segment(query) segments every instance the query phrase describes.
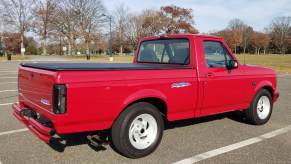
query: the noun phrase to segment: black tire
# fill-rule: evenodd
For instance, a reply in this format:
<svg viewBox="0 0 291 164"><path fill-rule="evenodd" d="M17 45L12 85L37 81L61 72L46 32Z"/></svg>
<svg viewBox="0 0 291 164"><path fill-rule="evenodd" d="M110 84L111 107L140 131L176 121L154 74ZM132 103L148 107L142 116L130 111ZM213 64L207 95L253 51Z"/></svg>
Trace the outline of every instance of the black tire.
<svg viewBox="0 0 291 164"><path fill-rule="evenodd" d="M125 156L129 158L140 158L148 155L154 151L158 146L160 143L163 134L164 126L164 121L162 116L158 108L153 105L149 103L143 102L139 102L128 107L122 112L118 118L114 123L111 130L111 137L112 143L114 147L120 154ZM157 132L156 136L154 140L150 146L144 149L138 149L133 146L130 141L129 134L130 127L135 118L141 115L142 114L148 114L152 116L155 120L157 124Z"/></svg>
<svg viewBox="0 0 291 164"><path fill-rule="evenodd" d="M256 95L253 99L250 105L250 108L245 111L246 118L251 124L258 125L262 125L268 122L271 116L273 107L273 103L271 94L268 90L264 89L262 89L258 91ZM257 109L257 105L261 97L262 97L265 96L269 99L270 105L270 109L268 114L266 118L263 119L259 117Z"/></svg>

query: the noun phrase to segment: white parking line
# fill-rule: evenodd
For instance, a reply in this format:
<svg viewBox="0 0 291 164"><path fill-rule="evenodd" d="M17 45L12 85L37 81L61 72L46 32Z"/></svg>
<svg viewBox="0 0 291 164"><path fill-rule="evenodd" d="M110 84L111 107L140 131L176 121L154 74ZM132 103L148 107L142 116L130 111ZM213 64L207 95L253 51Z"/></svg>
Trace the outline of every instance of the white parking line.
<svg viewBox="0 0 291 164"><path fill-rule="evenodd" d="M194 156L189 158L184 159L173 164L190 164L202 161L228 152L250 145L263 141L288 132L291 131L291 125L288 126L274 131L262 135L257 137L252 138L230 145L220 148L213 150L200 154Z"/></svg>
<svg viewBox="0 0 291 164"><path fill-rule="evenodd" d="M14 104L15 103L2 103L4 104L0 104L0 106L6 106Z"/></svg>
<svg viewBox="0 0 291 164"><path fill-rule="evenodd" d="M0 73L4 73L2 72L7 73L17 73L17 71L15 70L0 70Z"/></svg>
<svg viewBox="0 0 291 164"><path fill-rule="evenodd" d="M22 128L24 129L20 129L3 132L0 132L0 136L12 134L17 133L28 131L28 129L26 128Z"/></svg>
<svg viewBox="0 0 291 164"><path fill-rule="evenodd" d="M16 84L18 82L2 82L4 83L0 83L0 85L12 84Z"/></svg>
<svg viewBox="0 0 291 164"><path fill-rule="evenodd" d="M18 90L4 90L0 91L0 93L9 92L16 92Z"/></svg>
<svg viewBox="0 0 291 164"><path fill-rule="evenodd" d="M286 77L291 76L291 74L282 74L278 75L278 77Z"/></svg>
<svg viewBox="0 0 291 164"><path fill-rule="evenodd" d="M4 76L17 75L17 73L9 73L5 74L0 74L0 76Z"/></svg>
<svg viewBox="0 0 291 164"><path fill-rule="evenodd" d="M0 73L17 73L17 71L0 71Z"/></svg>
<svg viewBox="0 0 291 164"><path fill-rule="evenodd" d="M14 79L18 77L16 77L0 77L0 79Z"/></svg>

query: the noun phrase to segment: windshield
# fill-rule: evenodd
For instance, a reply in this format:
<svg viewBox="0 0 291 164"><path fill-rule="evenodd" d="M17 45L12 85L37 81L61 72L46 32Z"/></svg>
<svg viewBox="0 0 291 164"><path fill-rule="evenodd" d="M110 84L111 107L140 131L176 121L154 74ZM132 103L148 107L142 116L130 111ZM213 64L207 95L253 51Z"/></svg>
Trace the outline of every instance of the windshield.
<svg viewBox="0 0 291 164"><path fill-rule="evenodd" d="M170 64L180 64L185 65L189 64L190 60L189 42L188 39L164 39L162 40L156 40L146 41L142 42L139 51L138 55L138 59L137 61L141 63L149 63Z"/></svg>

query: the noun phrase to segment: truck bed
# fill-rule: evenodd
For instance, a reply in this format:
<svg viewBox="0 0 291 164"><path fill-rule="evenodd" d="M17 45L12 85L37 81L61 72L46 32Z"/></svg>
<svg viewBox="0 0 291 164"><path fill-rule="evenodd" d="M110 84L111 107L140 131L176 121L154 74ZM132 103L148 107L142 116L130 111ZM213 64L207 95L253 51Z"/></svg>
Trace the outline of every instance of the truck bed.
<svg viewBox="0 0 291 164"><path fill-rule="evenodd" d="M182 65L176 65L156 64L142 64L122 63L21 63L21 66L39 69L54 71L79 71L77 70L84 71L99 70L103 71L110 70L156 70L175 69L188 69L192 68L190 66Z"/></svg>

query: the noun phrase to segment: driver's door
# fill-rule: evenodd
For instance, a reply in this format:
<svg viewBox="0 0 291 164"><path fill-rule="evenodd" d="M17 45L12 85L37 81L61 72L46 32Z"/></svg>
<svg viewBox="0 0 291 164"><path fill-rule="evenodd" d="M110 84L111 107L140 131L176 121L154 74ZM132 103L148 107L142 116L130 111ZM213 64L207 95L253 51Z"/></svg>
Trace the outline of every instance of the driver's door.
<svg viewBox="0 0 291 164"><path fill-rule="evenodd" d="M207 73L204 86L204 98L203 105L201 113L202 115L206 115L224 112L227 111L234 110L242 105L244 101L244 85L242 80L241 80L243 73L239 67L234 69L228 70L226 67L226 61L234 59L222 42L218 41L213 41L203 40L204 57L206 61L205 68Z"/></svg>

